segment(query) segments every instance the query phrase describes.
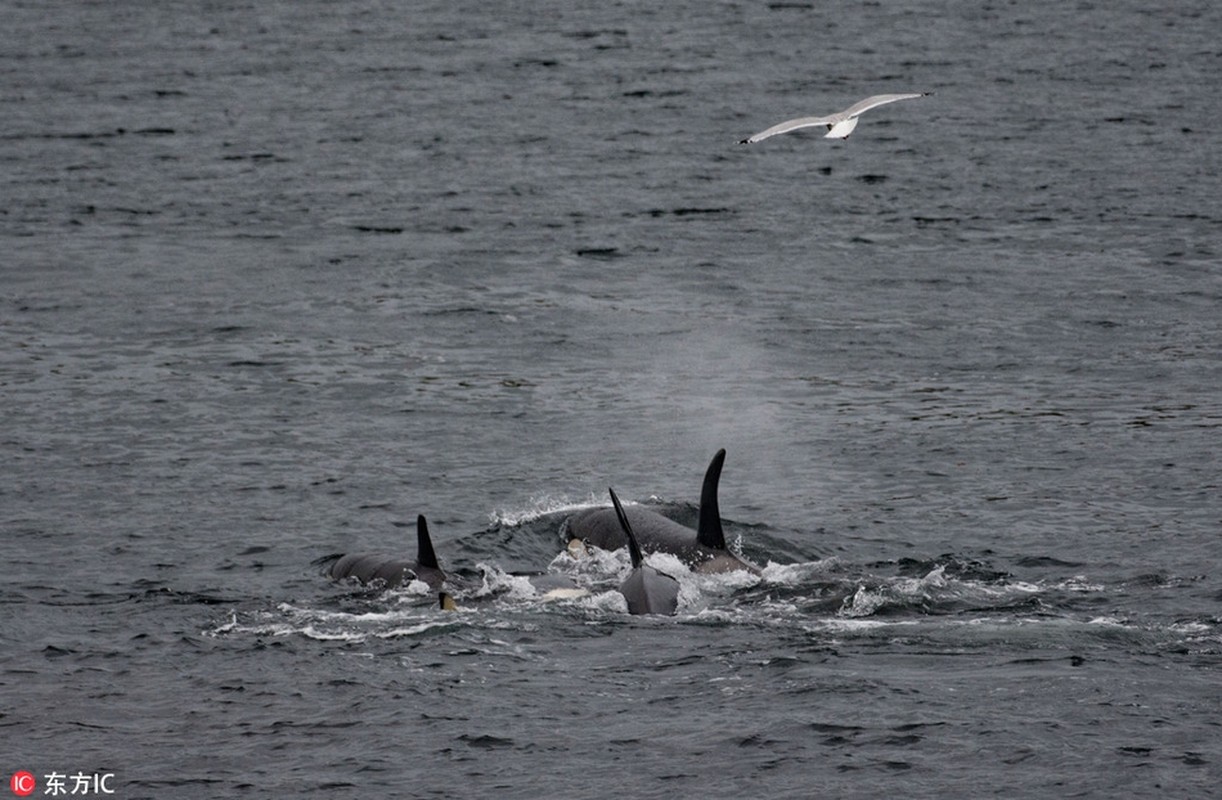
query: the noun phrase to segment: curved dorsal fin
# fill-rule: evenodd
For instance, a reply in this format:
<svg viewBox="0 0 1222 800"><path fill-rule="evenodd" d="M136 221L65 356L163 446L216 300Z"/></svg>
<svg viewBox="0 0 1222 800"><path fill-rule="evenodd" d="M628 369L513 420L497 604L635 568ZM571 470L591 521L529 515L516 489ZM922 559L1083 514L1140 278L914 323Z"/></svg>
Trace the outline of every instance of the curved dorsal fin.
<svg viewBox="0 0 1222 800"><path fill-rule="evenodd" d="M702 488L697 527L697 540L700 545L707 548L721 550L727 549L718 506L718 491L719 481L726 453L725 449L720 449L714 456L706 472Z"/></svg>
<svg viewBox="0 0 1222 800"><path fill-rule="evenodd" d="M610 495L622 529L628 541L632 566L635 570L643 563L643 557L637 540L621 504L613 489L609 488Z"/></svg>
<svg viewBox="0 0 1222 800"><path fill-rule="evenodd" d="M417 522L418 550L417 563L421 566L439 570L440 569L429 534L426 520L423 515L418 515Z"/></svg>

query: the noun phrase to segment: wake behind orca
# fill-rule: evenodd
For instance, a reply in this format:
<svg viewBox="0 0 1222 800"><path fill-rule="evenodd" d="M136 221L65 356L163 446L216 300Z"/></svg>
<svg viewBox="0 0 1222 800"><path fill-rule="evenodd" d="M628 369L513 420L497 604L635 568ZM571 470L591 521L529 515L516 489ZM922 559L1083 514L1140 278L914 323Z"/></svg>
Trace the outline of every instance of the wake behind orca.
<svg viewBox="0 0 1222 800"><path fill-rule="evenodd" d="M417 523L418 551L416 561L409 561L388 556L365 554L344 554L337 557L325 572L335 581L353 577L364 584L379 582L385 588L394 588L418 580L424 582L433 590L438 590L446 580L446 575L439 565L430 537L425 517L418 514Z"/></svg>
<svg viewBox="0 0 1222 800"><path fill-rule="evenodd" d="M624 509L626 522L630 524L643 552L663 552L675 555L696 572L713 573L745 570L759 575L761 568L727 549L718 504L718 485L726 453L722 448L714 456L706 472L702 488L697 527L694 531L656 512L638 507ZM628 544L628 537L615 509L603 507L578 512L566 520L564 529L570 539L578 539L605 550L615 550Z"/></svg>

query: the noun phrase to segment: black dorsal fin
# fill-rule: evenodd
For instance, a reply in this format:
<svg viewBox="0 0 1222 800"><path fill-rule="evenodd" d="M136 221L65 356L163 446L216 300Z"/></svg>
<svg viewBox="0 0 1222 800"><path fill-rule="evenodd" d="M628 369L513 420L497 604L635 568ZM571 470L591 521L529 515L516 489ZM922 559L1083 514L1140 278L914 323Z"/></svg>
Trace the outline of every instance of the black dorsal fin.
<svg viewBox="0 0 1222 800"><path fill-rule="evenodd" d="M610 495L622 529L627 539L633 569L639 568L643 561L643 557L637 540L621 504L613 489L609 489Z"/></svg>
<svg viewBox="0 0 1222 800"><path fill-rule="evenodd" d="M718 489L720 477L726 453L725 449L720 449L714 456L706 472L702 488L697 527L697 542L705 548L720 550L727 549L718 506Z"/></svg>
<svg viewBox="0 0 1222 800"><path fill-rule="evenodd" d="M430 537L426 520L423 515L418 515L417 522L418 550L417 562L420 566L440 570Z"/></svg>

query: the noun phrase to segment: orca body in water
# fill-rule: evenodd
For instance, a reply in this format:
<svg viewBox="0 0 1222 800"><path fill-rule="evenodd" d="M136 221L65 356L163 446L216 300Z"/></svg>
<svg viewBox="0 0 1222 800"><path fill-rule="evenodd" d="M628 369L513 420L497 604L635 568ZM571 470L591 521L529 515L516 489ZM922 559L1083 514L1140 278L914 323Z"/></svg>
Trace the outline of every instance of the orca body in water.
<svg viewBox="0 0 1222 800"><path fill-rule="evenodd" d="M326 571L333 580L354 578L364 584L380 583L384 588L394 588L418 579L434 590L439 589L447 578L439 564L430 538L426 520L422 514L417 517L417 530L418 548L416 561L411 561L382 555L362 554L346 554L338 556Z"/></svg>
<svg viewBox="0 0 1222 800"><path fill-rule="evenodd" d="M615 492L611 489L610 494L617 517L627 541L631 557L632 569L627 578L622 582L619 590L624 597L630 614L656 614L675 615L678 604L679 583L676 579L643 562L643 555L632 527Z"/></svg>

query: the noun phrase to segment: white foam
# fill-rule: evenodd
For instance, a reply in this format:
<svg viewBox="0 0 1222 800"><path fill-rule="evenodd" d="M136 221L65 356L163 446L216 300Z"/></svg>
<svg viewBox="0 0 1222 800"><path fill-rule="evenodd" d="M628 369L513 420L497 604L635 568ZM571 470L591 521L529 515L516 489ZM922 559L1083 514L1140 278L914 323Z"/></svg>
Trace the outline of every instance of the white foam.
<svg viewBox="0 0 1222 800"><path fill-rule="evenodd" d="M542 517L563 512L573 512L606 505L591 493L586 500L572 500L565 496L555 497L546 495L531 498L528 507L519 510L505 509L494 509L489 518L491 524L514 527L533 521Z"/></svg>
<svg viewBox="0 0 1222 800"><path fill-rule="evenodd" d="M804 584L813 578L828 573L840 563L838 558L833 557L825 560L810 562L803 562L791 564L780 564L770 561L763 567L761 576L764 582L771 585L790 586L796 586Z"/></svg>
<svg viewBox="0 0 1222 800"><path fill-rule="evenodd" d="M870 616L886 604L886 598L882 592L869 590L860 585L857 590L851 598L846 599L836 614L843 618L860 618Z"/></svg>

